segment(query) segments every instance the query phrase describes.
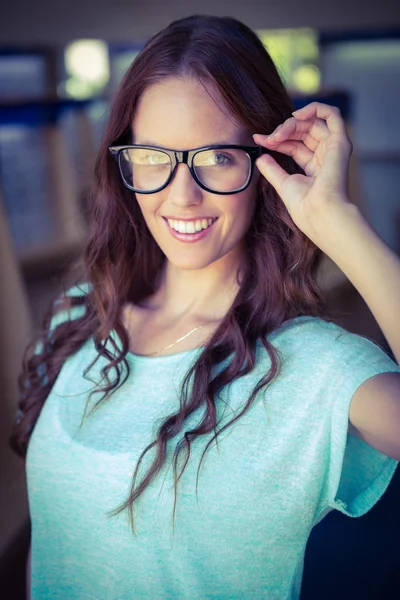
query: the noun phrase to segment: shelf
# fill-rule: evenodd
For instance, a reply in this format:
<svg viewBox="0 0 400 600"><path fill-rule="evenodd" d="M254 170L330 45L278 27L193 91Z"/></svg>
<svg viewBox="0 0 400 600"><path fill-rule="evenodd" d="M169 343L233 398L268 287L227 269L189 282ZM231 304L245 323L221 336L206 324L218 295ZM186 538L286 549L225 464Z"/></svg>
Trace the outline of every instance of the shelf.
<svg viewBox="0 0 400 600"><path fill-rule="evenodd" d="M55 105L60 106L64 105L74 107L85 106L94 102L107 100L107 97L99 96L81 99L72 98L51 95L45 96L38 97L34 96L28 97L24 96L7 98L0 98L0 107L11 107L42 106Z"/></svg>
<svg viewBox="0 0 400 600"><path fill-rule="evenodd" d="M66 111L75 110L84 110L98 102L104 102L103 98L99 97L81 100L73 99L64 99L51 97L37 99L31 98L0 99L0 125L4 126L17 125L23 126L24 125L36 126L41 125L46 126L56 124L60 118Z"/></svg>

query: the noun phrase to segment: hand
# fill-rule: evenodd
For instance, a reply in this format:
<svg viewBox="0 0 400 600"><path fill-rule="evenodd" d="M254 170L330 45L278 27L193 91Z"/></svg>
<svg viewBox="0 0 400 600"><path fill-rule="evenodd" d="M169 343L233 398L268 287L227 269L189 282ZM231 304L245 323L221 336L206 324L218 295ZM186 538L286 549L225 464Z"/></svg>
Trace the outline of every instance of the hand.
<svg viewBox="0 0 400 600"><path fill-rule="evenodd" d="M349 202L347 189L348 185L349 163L352 150L352 144L347 134L344 122L337 108L316 101L297 111L269 136L254 134L254 142L270 150L291 156L307 175L290 175L268 154L262 155L256 162L258 169L275 189L285 204L295 224L320 248L323 244L325 227L329 226L329 221L332 215L348 206Z"/></svg>

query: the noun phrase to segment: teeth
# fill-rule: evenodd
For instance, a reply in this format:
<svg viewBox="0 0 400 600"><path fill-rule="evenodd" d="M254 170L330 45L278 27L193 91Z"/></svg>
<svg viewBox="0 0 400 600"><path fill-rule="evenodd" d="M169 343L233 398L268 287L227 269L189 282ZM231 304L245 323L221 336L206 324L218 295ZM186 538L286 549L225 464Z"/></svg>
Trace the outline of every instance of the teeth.
<svg viewBox="0 0 400 600"><path fill-rule="evenodd" d="M169 226L180 233L185 233L192 234L196 232L200 232L202 229L206 229L208 227L213 223L213 218L208 218L210 219L205 219L193 221L181 221L170 219L168 219Z"/></svg>

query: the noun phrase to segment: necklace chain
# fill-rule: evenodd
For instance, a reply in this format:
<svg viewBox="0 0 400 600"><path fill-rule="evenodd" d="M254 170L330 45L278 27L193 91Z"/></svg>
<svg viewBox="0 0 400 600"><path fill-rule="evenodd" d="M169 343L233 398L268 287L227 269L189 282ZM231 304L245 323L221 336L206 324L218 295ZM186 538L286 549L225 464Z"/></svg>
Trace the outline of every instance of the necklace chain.
<svg viewBox="0 0 400 600"><path fill-rule="evenodd" d="M148 354L142 355L145 356L153 356L159 354L164 351L169 349L175 345L182 341L188 337L193 333L198 330L202 328L206 323L204 323L192 329L183 336L179 338L172 343L160 349L155 352Z"/></svg>

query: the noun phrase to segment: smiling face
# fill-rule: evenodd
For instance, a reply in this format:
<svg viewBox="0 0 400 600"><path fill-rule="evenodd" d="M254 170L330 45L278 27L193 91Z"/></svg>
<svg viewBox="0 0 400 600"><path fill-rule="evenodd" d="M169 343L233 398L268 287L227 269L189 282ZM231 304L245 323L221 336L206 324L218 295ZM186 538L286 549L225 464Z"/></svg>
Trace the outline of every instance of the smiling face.
<svg viewBox="0 0 400 600"><path fill-rule="evenodd" d="M222 259L239 257L242 249L242 242L254 214L258 173L256 167L249 187L237 194L219 195L204 190L195 182L186 164L178 164L172 180L166 188L153 194L135 194L149 230L170 263L180 269L202 269ZM170 78L147 88L140 99L132 126L134 144L150 145L178 150L192 149L217 144L236 144L254 146L252 138L245 128L234 123L220 98L216 104L198 80L187 78ZM215 99L220 97L214 88L211 93ZM219 162L226 159L218 157Z"/></svg>

